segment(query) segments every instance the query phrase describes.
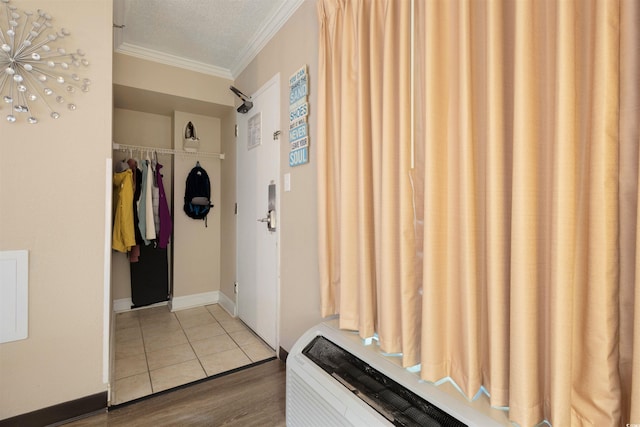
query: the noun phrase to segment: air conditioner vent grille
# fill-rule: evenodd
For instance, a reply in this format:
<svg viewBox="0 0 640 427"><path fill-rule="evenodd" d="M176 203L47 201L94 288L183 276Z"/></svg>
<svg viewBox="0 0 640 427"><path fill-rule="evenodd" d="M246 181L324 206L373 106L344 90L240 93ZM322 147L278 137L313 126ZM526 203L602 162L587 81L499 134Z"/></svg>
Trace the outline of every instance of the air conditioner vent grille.
<svg viewBox="0 0 640 427"><path fill-rule="evenodd" d="M286 416L288 425L293 425L310 427L343 426L351 426L345 420L342 413L339 413L336 409L326 402L324 398L316 392L308 387L303 379L294 371L289 371L286 377L288 393L296 398L287 399Z"/></svg>
<svg viewBox="0 0 640 427"><path fill-rule="evenodd" d="M436 427L467 427L464 423L392 380L366 363L319 334L302 350L303 354L362 400L390 421L393 425L407 427L419 426Z"/></svg>

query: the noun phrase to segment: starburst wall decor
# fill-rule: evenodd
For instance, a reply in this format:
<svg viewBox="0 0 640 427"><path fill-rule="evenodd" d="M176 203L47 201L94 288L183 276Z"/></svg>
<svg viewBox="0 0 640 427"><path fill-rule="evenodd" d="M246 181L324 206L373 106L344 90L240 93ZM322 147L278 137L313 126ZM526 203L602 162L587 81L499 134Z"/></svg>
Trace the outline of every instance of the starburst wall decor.
<svg viewBox="0 0 640 427"><path fill-rule="evenodd" d="M37 111L46 111L51 118L58 119L65 109L72 111L78 107L71 101L76 92L88 92L91 81L87 78L82 78L76 71L90 64L81 49L69 54L64 48L52 46L57 42L69 36L70 32L65 27L57 31L53 29L51 24L52 16L41 10L35 12L21 11L8 0L0 0L0 115L4 117L9 124L23 119L32 125L39 122Z"/></svg>

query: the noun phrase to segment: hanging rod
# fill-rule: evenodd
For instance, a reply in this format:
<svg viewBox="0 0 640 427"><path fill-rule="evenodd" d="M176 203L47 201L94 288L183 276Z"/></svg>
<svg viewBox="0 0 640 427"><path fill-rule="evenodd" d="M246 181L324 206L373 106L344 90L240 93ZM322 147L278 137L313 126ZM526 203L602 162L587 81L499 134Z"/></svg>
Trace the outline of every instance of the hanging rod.
<svg viewBox="0 0 640 427"><path fill-rule="evenodd" d="M164 148L160 148L144 146L140 146L121 144L113 142L112 147L113 150L119 150L124 151L128 150L137 151L151 151L155 152L159 154L180 155L207 157L218 158L222 160L225 158L225 154L221 153L194 151L195 152Z"/></svg>

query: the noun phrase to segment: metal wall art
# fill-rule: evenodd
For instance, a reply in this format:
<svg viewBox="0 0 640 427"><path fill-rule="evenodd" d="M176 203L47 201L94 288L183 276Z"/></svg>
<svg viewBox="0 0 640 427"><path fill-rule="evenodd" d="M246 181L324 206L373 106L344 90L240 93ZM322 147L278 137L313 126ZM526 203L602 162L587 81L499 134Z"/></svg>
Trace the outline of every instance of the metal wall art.
<svg viewBox="0 0 640 427"><path fill-rule="evenodd" d="M12 5L10 0L0 0L0 115L4 116L8 123L13 123L23 119L28 123L35 124L39 122L38 111L45 111L52 119L58 119L64 110L74 111L77 107L72 101L74 93L89 91L90 80L79 75L77 70L89 65L84 52L79 49L71 53L60 47L53 47L56 43L70 35L68 29L53 30L51 23L53 16L39 9L35 12L23 11Z"/></svg>

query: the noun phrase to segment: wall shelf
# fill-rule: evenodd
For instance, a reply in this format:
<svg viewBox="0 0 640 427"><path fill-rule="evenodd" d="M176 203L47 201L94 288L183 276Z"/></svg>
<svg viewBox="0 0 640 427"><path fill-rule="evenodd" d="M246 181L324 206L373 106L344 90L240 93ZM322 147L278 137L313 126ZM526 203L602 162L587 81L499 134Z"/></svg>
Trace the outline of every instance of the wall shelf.
<svg viewBox="0 0 640 427"><path fill-rule="evenodd" d="M195 152L164 148L160 148L145 146L141 146L121 144L113 142L112 147L113 150L124 151L155 152L159 154L165 154L181 156L192 156L207 158L218 158L222 160L225 158L225 154L212 152L194 151Z"/></svg>

